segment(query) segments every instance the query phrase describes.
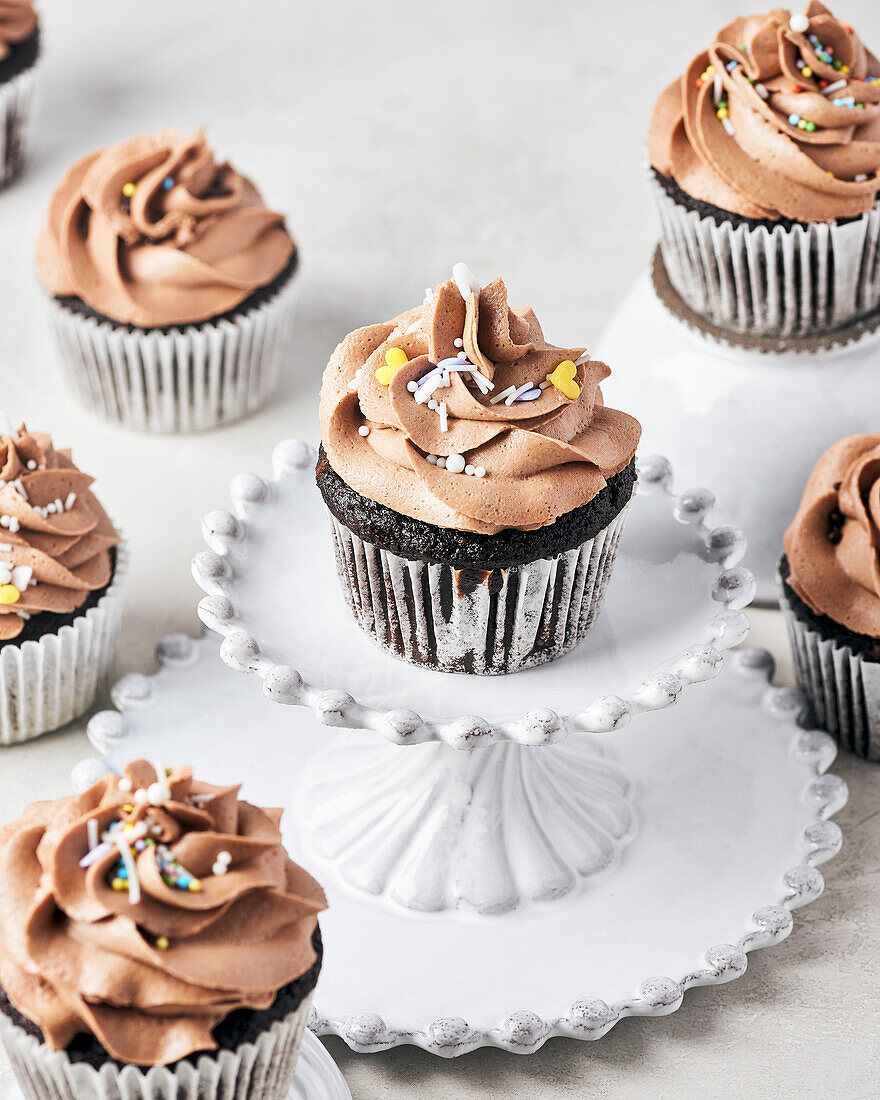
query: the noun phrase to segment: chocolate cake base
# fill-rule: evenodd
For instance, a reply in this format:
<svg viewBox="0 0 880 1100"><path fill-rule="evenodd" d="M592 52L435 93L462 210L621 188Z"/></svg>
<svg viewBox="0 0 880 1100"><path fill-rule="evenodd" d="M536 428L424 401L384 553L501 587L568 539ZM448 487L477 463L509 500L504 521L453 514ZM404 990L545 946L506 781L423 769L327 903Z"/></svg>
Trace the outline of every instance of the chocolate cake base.
<svg viewBox="0 0 880 1100"><path fill-rule="evenodd" d="M95 607L113 583L116 564L116 547L110 549L111 561L111 577L106 585L89 593L84 603L77 609L72 612L61 614L42 612L25 620L23 630L15 638L0 642L0 649L9 646L18 646L29 640L37 641L45 635L57 633L65 626L72 625L74 621L82 616L90 609Z"/></svg>
<svg viewBox="0 0 880 1100"><path fill-rule="evenodd" d="M317 957L312 967L298 978L281 989L274 1002L268 1009L260 1011L242 1009L231 1013L212 1031L219 1050L235 1051L243 1044L253 1042L276 1021L295 1011L316 986L323 959L323 946L320 927L316 926L312 939L312 945ZM65 1051L72 1063L85 1063L97 1069L106 1064L120 1065L104 1049L93 1035L77 1035ZM4 990L0 986L0 1011L17 1025L42 1043L45 1039L40 1028L17 1010L10 1002ZM196 1065L199 1058L206 1054L210 1057L213 1051L194 1053L171 1065L171 1069L185 1061ZM139 1068L145 1071L151 1067L144 1066Z"/></svg>

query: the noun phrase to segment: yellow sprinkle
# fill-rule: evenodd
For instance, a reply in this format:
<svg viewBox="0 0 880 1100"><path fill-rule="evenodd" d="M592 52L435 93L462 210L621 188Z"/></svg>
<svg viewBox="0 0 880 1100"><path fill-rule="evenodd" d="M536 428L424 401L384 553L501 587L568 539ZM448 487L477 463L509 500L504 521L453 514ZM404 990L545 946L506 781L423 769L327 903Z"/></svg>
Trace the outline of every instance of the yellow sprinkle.
<svg viewBox="0 0 880 1100"><path fill-rule="evenodd" d="M127 881L120 878L114 878L111 883L111 886L114 891L120 892L128 890L128 885Z"/></svg>
<svg viewBox="0 0 880 1100"><path fill-rule="evenodd" d="M829 178L835 178L834 175L834 173L830 171L827 171L827 174Z"/></svg>
<svg viewBox="0 0 880 1100"><path fill-rule="evenodd" d="M128 804L124 804L121 808L123 812L130 813L134 810L134 806L129 803Z"/></svg>
<svg viewBox="0 0 880 1100"><path fill-rule="evenodd" d="M156 939L155 944L156 948L163 951L168 949L169 945L169 939L165 936L160 936Z"/></svg>
<svg viewBox="0 0 880 1100"><path fill-rule="evenodd" d="M133 197L137 189L135 184L131 182L128 182L123 185L122 189L122 193L124 197L129 198Z"/></svg>
<svg viewBox="0 0 880 1100"><path fill-rule="evenodd" d="M851 71L849 66L844 64L845 65L842 65L840 70L843 74L847 74Z"/></svg>
<svg viewBox="0 0 880 1100"><path fill-rule="evenodd" d="M202 891L202 884L200 880L194 878L190 882L188 888L190 892L197 893Z"/></svg>
<svg viewBox="0 0 880 1100"><path fill-rule="evenodd" d="M812 77L813 73L811 68L805 66L800 72L803 77L808 79Z"/></svg>
<svg viewBox="0 0 880 1100"><path fill-rule="evenodd" d="M580 387L575 380L577 369L575 363L570 360L560 362L555 369L548 377L551 384L568 399L573 401L580 396Z"/></svg>
<svg viewBox="0 0 880 1100"><path fill-rule="evenodd" d="M13 584L0 585L0 604L8 605L13 604L19 601L21 596L20 590Z"/></svg>
<svg viewBox="0 0 880 1100"><path fill-rule="evenodd" d="M396 347L391 347L386 351L385 358L385 365L378 368L375 373L378 381L383 385L388 386L398 371L408 362L408 358L403 349Z"/></svg>
<svg viewBox="0 0 880 1100"><path fill-rule="evenodd" d="M720 119L726 118L730 115L728 109L724 108L721 108L716 111L716 116Z"/></svg>

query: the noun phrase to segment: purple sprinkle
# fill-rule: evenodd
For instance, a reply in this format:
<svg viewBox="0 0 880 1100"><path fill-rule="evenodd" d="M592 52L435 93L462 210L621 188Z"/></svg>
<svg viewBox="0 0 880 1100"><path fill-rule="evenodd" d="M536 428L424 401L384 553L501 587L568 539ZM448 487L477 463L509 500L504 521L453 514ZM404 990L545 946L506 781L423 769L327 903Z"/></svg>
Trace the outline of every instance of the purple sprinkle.
<svg viewBox="0 0 880 1100"><path fill-rule="evenodd" d="M137 851L142 851L146 849L146 845L145 840L141 839L136 841L134 846Z"/></svg>
<svg viewBox="0 0 880 1100"><path fill-rule="evenodd" d="M734 70L739 67L739 63L736 61L731 61L727 63L726 70L729 72L735 71Z"/></svg>
<svg viewBox="0 0 880 1100"><path fill-rule="evenodd" d="M103 842L89 852L79 863L79 868L87 868L97 860L107 853L112 850L113 846L107 842Z"/></svg>
<svg viewBox="0 0 880 1100"><path fill-rule="evenodd" d="M515 402L519 402L534 401L541 397L543 391L539 388L533 388L533 389L526 391L515 398Z"/></svg>

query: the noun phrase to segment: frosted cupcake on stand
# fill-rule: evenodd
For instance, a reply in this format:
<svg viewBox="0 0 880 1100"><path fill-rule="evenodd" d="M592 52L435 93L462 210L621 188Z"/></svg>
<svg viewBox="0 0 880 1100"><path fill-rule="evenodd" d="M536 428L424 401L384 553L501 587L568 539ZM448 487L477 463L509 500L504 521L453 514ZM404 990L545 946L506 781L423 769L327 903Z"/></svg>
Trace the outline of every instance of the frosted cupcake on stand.
<svg viewBox="0 0 880 1100"><path fill-rule="evenodd" d="M228 163L216 159L202 131L183 138L173 129L132 139L85 156L70 168L56 188L37 249L38 270L51 302L51 314L65 366L85 404L114 421L144 430L173 431L207 428L239 418L259 408L273 391L284 365L291 320L291 291L298 253L281 214L267 208L253 183Z"/></svg>

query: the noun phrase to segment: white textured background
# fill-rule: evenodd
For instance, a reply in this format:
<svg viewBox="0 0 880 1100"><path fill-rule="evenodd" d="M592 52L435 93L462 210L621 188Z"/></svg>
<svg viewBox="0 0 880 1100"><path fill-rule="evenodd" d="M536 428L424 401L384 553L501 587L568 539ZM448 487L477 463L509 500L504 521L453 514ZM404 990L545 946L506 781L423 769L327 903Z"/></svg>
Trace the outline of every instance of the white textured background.
<svg viewBox="0 0 880 1100"><path fill-rule="evenodd" d="M608 315L649 256L655 226L643 181L643 139L654 97L737 10L723 0L471 2L232 0L41 0L45 37L44 88L34 157L25 179L0 196L0 406L68 444L133 542L133 565L119 672L151 669L153 643L169 630L195 630L198 592L188 573L204 512L226 505L229 478L245 468L268 474L272 445L290 434L315 439L319 376L332 347L350 329L409 308L461 258L484 280L503 273L516 304L532 303L553 341L594 346ZM32 266L33 246L53 185L68 163L89 149L167 124L191 128L207 122L215 148L257 179L269 202L286 213L302 251L297 352L277 403L247 423L203 436L162 439L129 435L83 413L68 393L47 332ZM408 1048L362 1058L331 1041L356 1100L566 1097L866 1097L878 1095L878 990L880 975L880 771L844 755L834 769L850 783L851 801L838 820L844 828L845 852L826 867L826 897L796 915L795 933L783 946L751 956L746 977L730 986L689 992L682 1010L663 1020L626 1020L593 1045L557 1039L526 1059L489 1049L449 1064ZM67 791L69 768L87 748L81 725L0 756L0 822L17 815L27 802ZM880 50L880 6L876 0L842 0L838 12ZM773 648L787 669L781 625L767 613L757 616L753 641ZM0 1098L9 1095L9 1079L0 1065Z"/></svg>

